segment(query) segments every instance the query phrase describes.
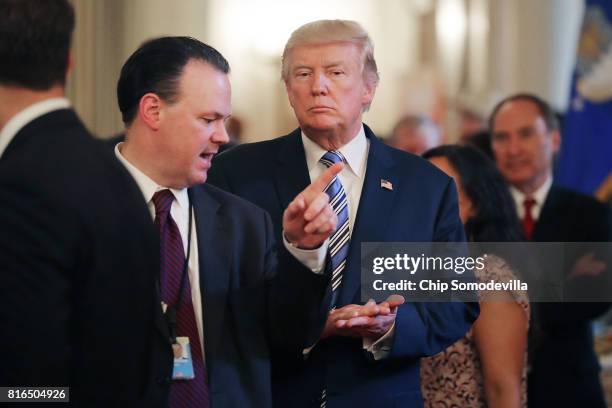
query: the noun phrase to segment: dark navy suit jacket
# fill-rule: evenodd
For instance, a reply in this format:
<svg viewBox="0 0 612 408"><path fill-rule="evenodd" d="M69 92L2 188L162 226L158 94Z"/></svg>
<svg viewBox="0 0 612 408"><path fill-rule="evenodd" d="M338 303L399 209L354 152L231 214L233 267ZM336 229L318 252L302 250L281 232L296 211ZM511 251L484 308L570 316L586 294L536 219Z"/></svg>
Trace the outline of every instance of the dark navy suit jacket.
<svg viewBox="0 0 612 408"><path fill-rule="evenodd" d="M153 311L160 306L155 300L154 282L159 273L159 241L140 191L127 171L102 144L94 140L72 110L60 109L41 116L30 122L17 133L0 159L0 348L0 386L70 386L70 407L140 407L146 393L149 368L149 350L153 324Z"/></svg>
<svg viewBox="0 0 612 408"><path fill-rule="evenodd" d="M321 331L326 318L324 303L330 274L318 275L307 269L287 253L276 255L276 247L269 215L254 204L207 184L191 187L188 192L194 211L195 229L197 234L203 319L204 349L211 407L268 407L272 405L270 356L277 351L292 353L299 352L303 343ZM161 308L156 308L152 376L149 397L152 402L167 401L172 360L168 329L161 312Z"/></svg>
<svg viewBox="0 0 612 408"><path fill-rule="evenodd" d="M537 333L531 339L531 369L529 373L528 396L530 407L567 407L586 406L596 408L606 406L599 376L600 367L594 350L591 324L592 320L601 315L608 309L610 303L598 302L589 303L533 303L534 320L532 327L537 328ZM533 242L606 242L611 240L610 232L611 220L609 209L591 197L553 185L547 196L533 234ZM602 275L596 278L583 278L584 281L595 279L591 284L609 288L608 276ZM544 265L551 262L547 259L543 259ZM608 264L608 275L611 268Z"/></svg>
<svg viewBox="0 0 612 408"><path fill-rule="evenodd" d="M375 362L363 348L362 339L336 337L320 341L305 360L301 355L277 355L273 360L273 390L275 407L299 407L316 406L321 390L326 387L328 407L395 407L422 407L419 380L419 358L437 353L464 335L478 314L478 306L461 303L408 303L398 308L393 344L389 357ZM347 265L344 273L337 306L360 302L360 242L397 242L464 241L465 235L458 215L457 198L453 181L422 159L391 148L381 143L366 125L366 135L370 143L366 173L354 227L352 233ZM278 243L281 239L282 213L291 200L310 183L300 131L296 130L289 135L270 141L238 146L216 158L209 176L209 182L245 198L267 210L272 217ZM392 183L393 190L381 189L381 178Z"/></svg>

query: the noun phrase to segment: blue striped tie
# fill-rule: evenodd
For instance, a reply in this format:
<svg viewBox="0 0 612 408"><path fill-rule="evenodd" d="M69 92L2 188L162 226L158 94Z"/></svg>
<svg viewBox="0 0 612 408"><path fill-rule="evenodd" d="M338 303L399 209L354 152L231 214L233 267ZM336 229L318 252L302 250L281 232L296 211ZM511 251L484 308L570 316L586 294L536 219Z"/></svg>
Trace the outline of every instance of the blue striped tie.
<svg viewBox="0 0 612 408"><path fill-rule="evenodd" d="M331 259L332 275L332 309L335 308L338 296L338 289L342 281L343 270L345 269L350 241L350 234L348 204L346 195L340 179L336 176L326 188L325 191L328 194L332 207L338 218L338 222L337 227L330 237L328 251ZM346 162L344 156L338 151L329 151L321 157L320 162L328 168L334 164L340 162ZM320 408L326 408L326 388L324 387L321 392L319 403Z"/></svg>
<svg viewBox="0 0 612 408"><path fill-rule="evenodd" d="M325 190L329 197L332 207L338 218L338 222L337 227L330 238L328 251L331 259L332 277L333 305L335 306L337 295L337 291L342 281L342 275L346 265L350 239L349 217L347 196L340 180L337 175ZM346 162L344 156L338 151L329 151L321 157L320 162L329 168L335 163Z"/></svg>

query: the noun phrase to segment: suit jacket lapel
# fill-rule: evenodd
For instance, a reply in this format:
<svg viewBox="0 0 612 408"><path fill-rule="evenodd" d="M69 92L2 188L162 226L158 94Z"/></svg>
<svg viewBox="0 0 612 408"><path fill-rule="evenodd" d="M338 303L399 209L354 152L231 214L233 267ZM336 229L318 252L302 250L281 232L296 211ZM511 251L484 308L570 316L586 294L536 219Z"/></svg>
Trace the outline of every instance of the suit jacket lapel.
<svg viewBox="0 0 612 408"><path fill-rule="evenodd" d="M293 199L304 189L310 184L310 177L308 171L303 144L301 140L301 130L298 128L285 138L276 158L278 176L274 178L281 205L280 208L284 210Z"/></svg>
<svg viewBox="0 0 612 408"><path fill-rule="evenodd" d="M368 242L385 241L387 226L390 220L390 214L392 209L397 187L397 178L393 172L394 162L385 147L368 127L364 125L366 136L370 142L366 171L354 227L351 236L347 267L344 272L338 302L340 306L352 303L359 292L361 280L361 242ZM393 187L392 191L381 187L381 180L389 181Z"/></svg>
<svg viewBox="0 0 612 408"><path fill-rule="evenodd" d="M202 298L203 312L203 333L206 358L208 369L212 369L214 362L213 356L218 353L220 336L225 313L227 306L227 295L231 268L231 264L228 232L226 228L228 221L218 201L206 191L206 187L198 186L189 189L190 201L193 205L198 245L198 258L200 273L200 290Z"/></svg>

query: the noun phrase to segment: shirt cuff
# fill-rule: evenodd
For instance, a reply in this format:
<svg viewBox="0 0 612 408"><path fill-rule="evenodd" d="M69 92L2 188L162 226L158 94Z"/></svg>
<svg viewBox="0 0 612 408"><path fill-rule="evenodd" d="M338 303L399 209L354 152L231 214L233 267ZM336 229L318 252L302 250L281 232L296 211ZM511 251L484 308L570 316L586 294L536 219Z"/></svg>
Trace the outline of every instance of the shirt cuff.
<svg viewBox="0 0 612 408"><path fill-rule="evenodd" d="M394 337L394 332L395 322L392 327L381 337L375 341L368 338L363 337L363 348L369 352L373 355L374 360L380 360L384 359L389 356L391 351Z"/></svg>
<svg viewBox="0 0 612 408"><path fill-rule="evenodd" d="M301 249L294 246L289 243L286 238L284 232L282 235L284 245L288 252L306 267L316 274L323 274L329 241L329 239L325 240L321 246L315 249Z"/></svg>

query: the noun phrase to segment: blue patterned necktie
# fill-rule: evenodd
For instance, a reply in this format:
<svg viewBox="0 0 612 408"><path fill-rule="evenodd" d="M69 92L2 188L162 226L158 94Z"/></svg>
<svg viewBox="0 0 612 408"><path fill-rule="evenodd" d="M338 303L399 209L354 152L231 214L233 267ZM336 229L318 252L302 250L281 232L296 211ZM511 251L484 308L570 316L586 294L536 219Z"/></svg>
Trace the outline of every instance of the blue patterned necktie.
<svg viewBox="0 0 612 408"><path fill-rule="evenodd" d="M333 307L335 305L338 295L338 289L341 285L343 272L346 266L348 252L350 239L349 214L347 197L341 182L337 175L325 190L329 197L331 205L338 218L338 222L337 227L330 238L328 251L331 259L332 275ZM343 155L338 151L329 151L321 157L320 162L328 168L337 163L346 161Z"/></svg>
<svg viewBox="0 0 612 408"><path fill-rule="evenodd" d="M336 306L339 290L347 260L350 238L348 203L344 188L337 174L326 188L325 191L329 197L330 203L338 218L338 223L336 228L330 238L328 250L331 259L332 277L332 310ZM337 163L346 161L343 155L338 151L328 151L318 160L328 168ZM326 388L323 387L319 399L319 404L320 408L326 408Z"/></svg>

